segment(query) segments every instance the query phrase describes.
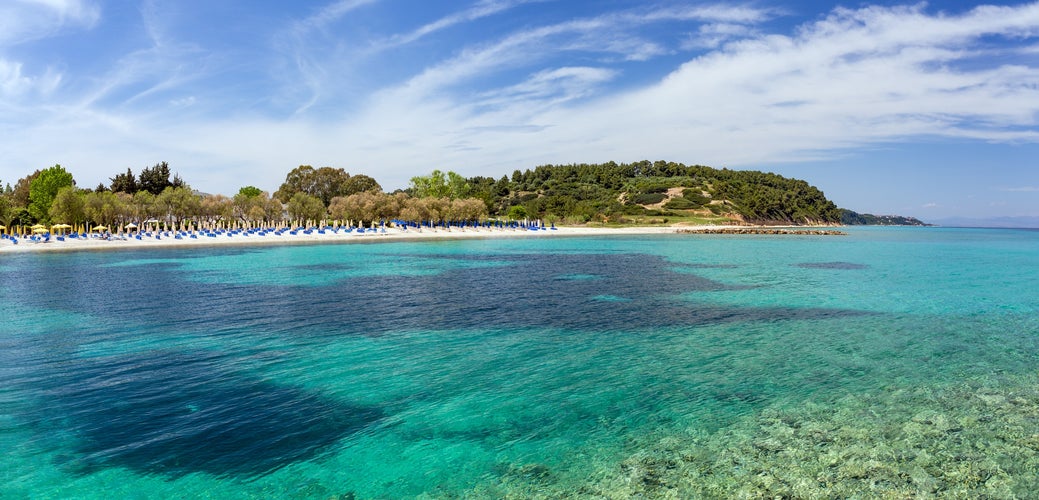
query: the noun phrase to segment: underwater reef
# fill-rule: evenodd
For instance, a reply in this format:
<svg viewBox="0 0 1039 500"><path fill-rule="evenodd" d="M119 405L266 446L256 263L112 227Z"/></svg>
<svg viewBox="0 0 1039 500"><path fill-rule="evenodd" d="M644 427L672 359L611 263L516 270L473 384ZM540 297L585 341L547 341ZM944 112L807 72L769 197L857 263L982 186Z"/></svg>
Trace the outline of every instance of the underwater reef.
<svg viewBox="0 0 1039 500"><path fill-rule="evenodd" d="M843 395L830 402L802 402L774 404L714 433L695 430L650 437L622 462L607 465L584 480L568 480L540 463L505 466L497 484L478 487L475 495L491 494L504 498L805 498L1032 498L1039 489L1039 375L993 375L944 386L892 387L868 393Z"/></svg>

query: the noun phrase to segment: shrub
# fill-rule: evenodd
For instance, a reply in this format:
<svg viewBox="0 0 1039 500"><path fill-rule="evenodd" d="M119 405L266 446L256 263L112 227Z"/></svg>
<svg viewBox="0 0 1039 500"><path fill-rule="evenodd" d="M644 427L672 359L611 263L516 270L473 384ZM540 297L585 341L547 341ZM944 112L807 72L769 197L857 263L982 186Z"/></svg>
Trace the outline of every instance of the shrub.
<svg viewBox="0 0 1039 500"><path fill-rule="evenodd" d="M702 194L701 189L684 189L683 192L683 197L694 203L698 205L704 205L709 203L710 199Z"/></svg>
<svg viewBox="0 0 1039 500"><path fill-rule="evenodd" d="M659 203L668 197L663 193L645 193L632 196L630 202L639 205L649 205Z"/></svg>
<svg viewBox="0 0 1039 500"><path fill-rule="evenodd" d="M667 209L678 210L693 209L698 208L703 205L694 202L686 198L682 197L673 198L663 205Z"/></svg>

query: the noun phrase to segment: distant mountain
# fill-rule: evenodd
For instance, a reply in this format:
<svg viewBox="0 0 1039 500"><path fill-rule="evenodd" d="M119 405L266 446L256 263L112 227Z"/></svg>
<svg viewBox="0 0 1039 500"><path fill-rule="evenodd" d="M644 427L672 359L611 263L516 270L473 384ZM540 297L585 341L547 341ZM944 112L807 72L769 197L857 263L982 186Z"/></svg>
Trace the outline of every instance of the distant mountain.
<svg viewBox="0 0 1039 500"><path fill-rule="evenodd" d="M841 223L845 225L871 225L894 226L929 226L931 225L912 217L893 215L884 215L862 214L846 209L841 209Z"/></svg>
<svg viewBox="0 0 1039 500"><path fill-rule="evenodd" d="M1001 217L979 218L954 217L935 220L935 224L948 227L979 227L1002 228L1039 228L1039 216L1019 216L1017 217Z"/></svg>

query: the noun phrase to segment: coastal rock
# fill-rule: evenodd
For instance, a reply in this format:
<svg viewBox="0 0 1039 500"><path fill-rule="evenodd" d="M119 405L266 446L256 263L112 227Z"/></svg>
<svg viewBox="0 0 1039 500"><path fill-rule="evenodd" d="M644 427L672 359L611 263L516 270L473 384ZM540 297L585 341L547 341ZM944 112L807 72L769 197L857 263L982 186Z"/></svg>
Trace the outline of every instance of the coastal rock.
<svg viewBox="0 0 1039 500"><path fill-rule="evenodd" d="M759 227L720 227L714 228L678 229L676 232L680 234L715 234L738 235L847 235L847 233L837 230L812 229L773 228Z"/></svg>

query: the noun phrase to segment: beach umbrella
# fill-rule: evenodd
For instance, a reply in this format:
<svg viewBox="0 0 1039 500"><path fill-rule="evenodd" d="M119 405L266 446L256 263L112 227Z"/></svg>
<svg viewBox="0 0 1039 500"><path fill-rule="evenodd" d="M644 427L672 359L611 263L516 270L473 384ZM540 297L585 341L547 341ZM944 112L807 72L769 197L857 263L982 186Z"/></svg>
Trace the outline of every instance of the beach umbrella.
<svg viewBox="0 0 1039 500"><path fill-rule="evenodd" d="M124 226L127 229L135 229L139 226L133 223L129 223Z"/></svg>
<svg viewBox="0 0 1039 500"><path fill-rule="evenodd" d="M109 228L105 227L107 226L101 225L93 228L92 231L99 231L97 232L105 231Z"/></svg>

